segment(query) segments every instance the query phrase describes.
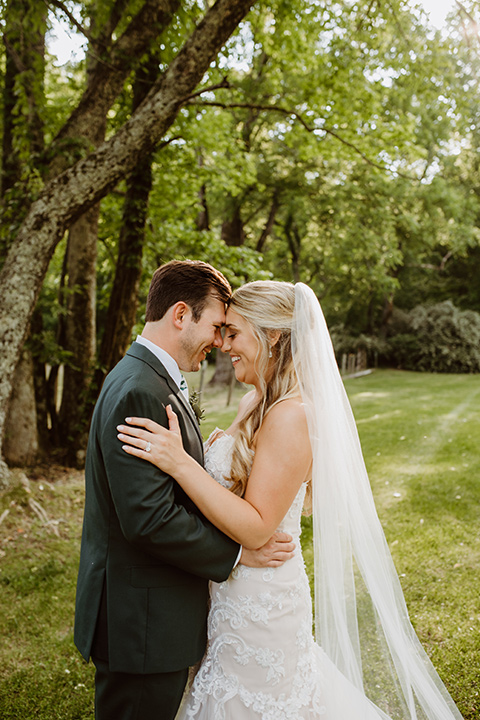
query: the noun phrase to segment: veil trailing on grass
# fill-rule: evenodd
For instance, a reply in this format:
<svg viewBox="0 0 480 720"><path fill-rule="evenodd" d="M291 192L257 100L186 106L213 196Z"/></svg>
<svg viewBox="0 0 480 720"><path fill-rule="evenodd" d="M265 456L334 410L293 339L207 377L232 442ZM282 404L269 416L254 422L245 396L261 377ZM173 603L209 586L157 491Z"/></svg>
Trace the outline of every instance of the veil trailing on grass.
<svg viewBox="0 0 480 720"><path fill-rule="evenodd" d="M292 337L294 361L306 410L313 455L312 481L315 573L315 620L317 641L339 669L376 707L381 717L396 720L461 720L461 716L421 645L410 622L400 583L377 515L352 411L340 376L327 326L315 294L304 284L298 282L295 286L295 308Z"/></svg>

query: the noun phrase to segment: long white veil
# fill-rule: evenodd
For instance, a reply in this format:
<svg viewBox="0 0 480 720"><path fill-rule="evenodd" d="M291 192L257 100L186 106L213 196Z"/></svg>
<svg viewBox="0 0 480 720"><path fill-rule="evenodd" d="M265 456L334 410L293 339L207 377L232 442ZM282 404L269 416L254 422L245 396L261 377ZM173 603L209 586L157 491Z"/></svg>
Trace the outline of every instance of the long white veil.
<svg viewBox="0 0 480 720"><path fill-rule="evenodd" d="M339 372L326 322L316 296L308 286L298 282L295 286L295 308L292 332L292 345L296 371L300 382L303 402L306 406L309 430L313 453L313 509L315 576L315 618L317 642L341 671L378 709L380 717L395 720L461 720L461 716L420 643L410 622L402 591L375 507L353 415Z"/></svg>

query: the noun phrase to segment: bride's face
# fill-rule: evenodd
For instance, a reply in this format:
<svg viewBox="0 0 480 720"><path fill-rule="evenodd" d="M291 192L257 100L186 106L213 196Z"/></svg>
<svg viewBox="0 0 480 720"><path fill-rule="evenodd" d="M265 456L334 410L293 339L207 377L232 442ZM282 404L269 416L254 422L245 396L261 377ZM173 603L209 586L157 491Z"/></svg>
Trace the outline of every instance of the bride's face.
<svg viewBox="0 0 480 720"><path fill-rule="evenodd" d="M226 315L226 324L224 340L221 350L230 355L237 380L244 383L258 386L259 380L255 367L255 362L259 348L259 343L247 321L232 309L228 308Z"/></svg>

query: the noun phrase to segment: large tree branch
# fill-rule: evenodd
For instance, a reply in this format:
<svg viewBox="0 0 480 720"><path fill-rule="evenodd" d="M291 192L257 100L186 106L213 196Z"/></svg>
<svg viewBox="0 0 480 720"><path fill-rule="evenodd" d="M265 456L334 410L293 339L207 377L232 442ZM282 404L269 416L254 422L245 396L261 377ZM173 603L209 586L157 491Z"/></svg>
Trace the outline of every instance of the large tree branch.
<svg viewBox="0 0 480 720"><path fill-rule="evenodd" d="M432 270L440 272L444 271L447 263L454 254L453 251L448 251L441 259L438 265L430 263L408 263L404 266Z"/></svg>
<svg viewBox="0 0 480 720"><path fill-rule="evenodd" d="M17 51L10 41L6 33L4 33L3 38L4 44L7 52L13 60L15 67L20 74L26 71L26 67Z"/></svg>
<svg viewBox="0 0 480 720"><path fill-rule="evenodd" d="M458 8L462 27L465 40L468 46L473 49L476 54L480 56L478 48L472 48L470 40L472 38L476 39L476 44L479 46L480 42L479 25L475 18L471 15L460 1L456 0L456 4ZM464 18L468 20L468 25L465 23Z"/></svg>
<svg viewBox="0 0 480 720"><path fill-rule="evenodd" d="M455 0L457 6L461 13L463 13L470 21L473 27L474 27L478 30L478 24L474 17L467 10L463 4L459 0Z"/></svg>
<svg viewBox="0 0 480 720"><path fill-rule="evenodd" d="M407 48L413 50L412 44L405 32L399 19L396 11L392 3L387 1L387 6L389 7L400 36L402 37Z"/></svg>
<svg viewBox="0 0 480 720"><path fill-rule="evenodd" d="M254 0L218 0L207 13L147 98L118 132L94 152L49 182L32 205L9 251L0 275L0 294L2 301L0 314L0 438L3 433L6 406L11 390L12 377L30 318L50 260L56 246L71 222L99 200L133 169L138 158L154 148L173 122L181 106L191 95L221 48L250 9Z"/></svg>
<svg viewBox="0 0 480 720"><path fill-rule="evenodd" d="M54 140L54 147L59 145L67 138L89 137L92 126L102 122L111 106L121 90L127 77L136 63L148 48L150 44L170 22L181 0L145 0L144 5L132 20L123 34L109 50L108 59L97 58L96 66L89 75L88 85L77 106ZM56 174L65 169L66 160L58 156L53 159L50 170L50 174Z"/></svg>
<svg viewBox="0 0 480 720"><path fill-rule="evenodd" d="M414 181L420 180L413 176L408 175L392 169L385 165L377 162L371 159L357 146L344 138L334 130L325 126L319 127L315 127L306 122L300 113L294 110L274 105L261 105L250 103L223 103L214 101L189 102L194 105L217 107L225 109L243 108L244 109L255 109L260 111L273 112L279 113L285 116L293 117L309 132L315 134L319 132L323 132L330 135L335 138L340 142L351 149L363 159L367 164L383 171L393 173L397 176Z"/></svg>
<svg viewBox="0 0 480 720"><path fill-rule="evenodd" d="M102 29L100 37L94 37L75 17L62 0L42 0L47 7L53 6L62 12L68 19L72 25L82 35L89 41L90 49L97 48L105 48L107 39L110 39L112 33L119 21L128 0L116 0L106 24Z"/></svg>
<svg viewBox="0 0 480 720"><path fill-rule="evenodd" d="M92 46L95 46L96 41L86 29L78 22L74 16L65 5L61 0L43 0L47 8L51 5L58 9L67 17L70 22L77 30L81 34L89 41Z"/></svg>
<svg viewBox="0 0 480 720"><path fill-rule="evenodd" d="M121 19L124 11L128 5L128 0L115 0L114 4L111 11L107 24L105 26L104 30L101 34L102 41L103 43L107 37L111 41L111 36Z"/></svg>

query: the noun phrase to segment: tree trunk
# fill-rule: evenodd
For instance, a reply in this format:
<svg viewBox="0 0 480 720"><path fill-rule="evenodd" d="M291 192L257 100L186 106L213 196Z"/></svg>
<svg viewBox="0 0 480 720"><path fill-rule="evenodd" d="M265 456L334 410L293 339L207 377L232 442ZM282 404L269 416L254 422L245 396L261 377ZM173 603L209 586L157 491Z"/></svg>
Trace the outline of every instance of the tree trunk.
<svg viewBox="0 0 480 720"><path fill-rule="evenodd" d="M95 375L95 395L99 392L105 376L124 355L130 343L132 329L135 323L138 304L138 294L142 268L142 260L149 193L151 188L151 154L138 164L128 181L123 212L123 221L119 240L118 257L99 357L99 367Z"/></svg>
<svg viewBox="0 0 480 720"><path fill-rule="evenodd" d="M145 101L117 133L97 150L48 183L32 204L10 248L0 276L0 293L4 301L0 313L0 439L3 439L5 423L5 405L11 391L13 373L25 335L27 326L52 255L56 246L69 224L97 202L134 168L140 154L151 151L174 121L181 106L187 102L218 52L253 4L252 0L218 0L201 21L176 57L155 84ZM7 474L6 466L1 466L0 470Z"/></svg>
<svg viewBox="0 0 480 720"><path fill-rule="evenodd" d="M200 231L206 231L210 229L209 210L207 200L207 188L206 183L203 183L198 193L198 199L200 207L196 220L196 228ZM197 153L199 169L204 166L203 156L201 150Z"/></svg>
<svg viewBox="0 0 480 720"><path fill-rule="evenodd" d="M379 334L381 338L386 338L388 325L394 310L394 293L392 292L391 294L384 297L384 302L382 312L380 328Z"/></svg>
<svg viewBox="0 0 480 720"><path fill-rule="evenodd" d="M85 449L87 438L84 407L87 402L96 359L96 275L98 228L100 206L97 202L70 226L66 253L67 287L67 312L65 318L65 338L64 349L72 359L65 364L62 399L59 416L60 442L68 464L81 464L78 457ZM98 6L94 4L92 8L90 26L91 39L87 59L87 89L95 82L95 73L98 63L92 43L109 44L114 27L102 26L99 33L96 17ZM105 140L106 115L101 115L96 109L82 126L78 125L78 130L86 144L97 147Z"/></svg>
<svg viewBox="0 0 480 720"><path fill-rule="evenodd" d="M46 373L46 365L43 360L42 353L43 346L39 343L37 339L42 337L43 329L43 320L42 315L37 306L33 314L31 324L32 355L33 369L33 380L35 392L36 420L37 424L38 444L39 451L43 454L47 453L50 448L49 423L49 403L48 394L49 390Z"/></svg>
<svg viewBox="0 0 480 720"><path fill-rule="evenodd" d="M229 385L232 380L232 376L234 372L230 356L227 354L217 350L216 357L215 371L208 385Z"/></svg>
<svg viewBox="0 0 480 720"><path fill-rule="evenodd" d="M15 85L18 72L18 62L15 62L13 48L18 44L20 27L20 23L11 21L9 15L11 3L7 9L6 22L6 29L4 35L5 53L5 70L3 96L3 125L1 181L0 190L2 199L8 190L16 183L20 175L20 165L17 155L13 150L14 121L17 99L15 95Z"/></svg>
<svg viewBox="0 0 480 720"><path fill-rule="evenodd" d="M290 211L285 224L285 233L290 251L291 256L292 278L294 283L300 282L300 262L301 240L300 234L291 212Z"/></svg>
<svg viewBox="0 0 480 720"><path fill-rule="evenodd" d="M59 391L59 375L63 379L63 365L55 364L47 368L44 363L44 375L46 379L46 390L47 422L49 446L56 448L60 448L60 438L59 405L58 401ZM65 335L66 337L66 312L67 294L65 289L67 281L67 251L64 254L61 274L58 289L58 295L57 300L59 307L59 313L58 322L56 330L56 343L58 347L63 348L66 344Z"/></svg>
<svg viewBox="0 0 480 720"><path fill-rule="evenodd" d="M279 191L275 190L272 201L268 218L264 228L257 242L256 248L257 252L263 252L264 247L266 241L270 235L273 229L274 224L277 213L280 207L279 198Z"/></svg>
<svg viewBox="0 0 480 720"><path fill-rule="evenodd" d="M96 305L96 270L99 205L95 204L70 227L67 251L68 285L67 298L67 312L65 328L65 348L71 355L70 361L65 364L62 398L59 416L60 441L66 453L65 459L67 463L75 462L77 453L85 446L85 429L82 422L82 407L86 400L94 366L96 343L95 321Z"/></svg>
<svg viewBox="0 0 480 720"><path fill-rule="evenodd" d="M196 222L197 230L202 231L208 231L210 228L209 213L206 194L206 184L204 183L201 187L198 193L198 197L200 206L200 209L197 215Z"/></svg>
<svg viewBox="0 0 480 720"><path fill-rule="evenodd" d="M34 159L39 156L44 147L42 112L44 101L44 90L46 11L44 3L38 0L11 0L6 7L4 41L6 52L5 68L2 155L1 190L4 227L17 224L22 213L18 199L19 187L23 186L28 191ZM38 452L37 420L34 387L34 364L29 350L25 349L15 372L14 390L8 402L9 432L5 453L8 462L18 465L32 463ZM9 192L15 186L14 193Z"/></svg>
<svg viewBox="0 0 480 720"><path fill-rule="evenodd" d="M3 98L4 105L3 113L2 162L0 193L3 199L7 191L22 177L22 167L26 159L39 154L43 149L43 123L41 117L44 88L46 13L45 4L40 0L9 0L5 14L5 30L3 38L6 50Z"/></svg>
<svg viewBox="0 0 480 720"><path fill-rule="evenodd" d="M130 343L132 329L135 323L138 304L138 294L142 269L142 259L149 197L152 185L152 169L153 153L149 153L141 158L128 178L124 204L115 275L105 325L95 378L90 397L90 414L106 375L124 355ZM133 90L133 109L137 108L144 99L157 76L160 57L159 49L155 48L150 54L147 60L137 72Z"/></svg>
<svg viewBox="0 0 480 720"><path fill-rule="evenodd" d="M245 237L243 222L241 216L241 209L240 204L237 198L235 198L232 203L232 207L228 218L222 223L221 237L227 246L232 246L236 247L244 245Z"/></svg>
<svg viewBox="0 0 480 720"><path fill-rule="evenodd" d="M9 465L22 466L35 462L38 450L37 422L36 415L35 393L33 379L33 363L29 349L24 349L15 371L13 389L8 411L6 423L5 439L3 449L5 459Z"/></svg>
<svg viewBox="0 0 480 720"><path fill-rule="evenodd" d="M67 259L68 292L64 348L73 360L65 365L62 400L59 416L58 437L67 463L81 465L87 440L90 415L89 409L96 356L96 273L98 226L100 208L98 204L91 208L71 226L69 233ZM112 14L106 24L97 22L98 4L93 4L91 12L89 52L87 58L87 88L77 111L71 117L57 140L78 133L85 145L97 147L104 141L106 126L106 113L123 80L121 70L127 61L119 51L119 45L126 53L128 49L125 39L118 41L114 50L118 57L116 82L105 83L105 65L98 57L98 52L110 47L112 35L120 18L118 13ZM158 62L154 76L150 77L148 86L143 86L142 100L158 75ZM144 19L157 20L158 10L145 4L149 14ZM172 13L162 13L159 19L162 26L170 21ZM99 98L98 82L103 78L103 95ZM90 99L95 93L98 101L92 106ZM139 35L134 48L139 50ZM109 67L113 63L109 57ZM138 100L133 107L140 105ZM143 38L142 45L147 41Z"/></svg>

